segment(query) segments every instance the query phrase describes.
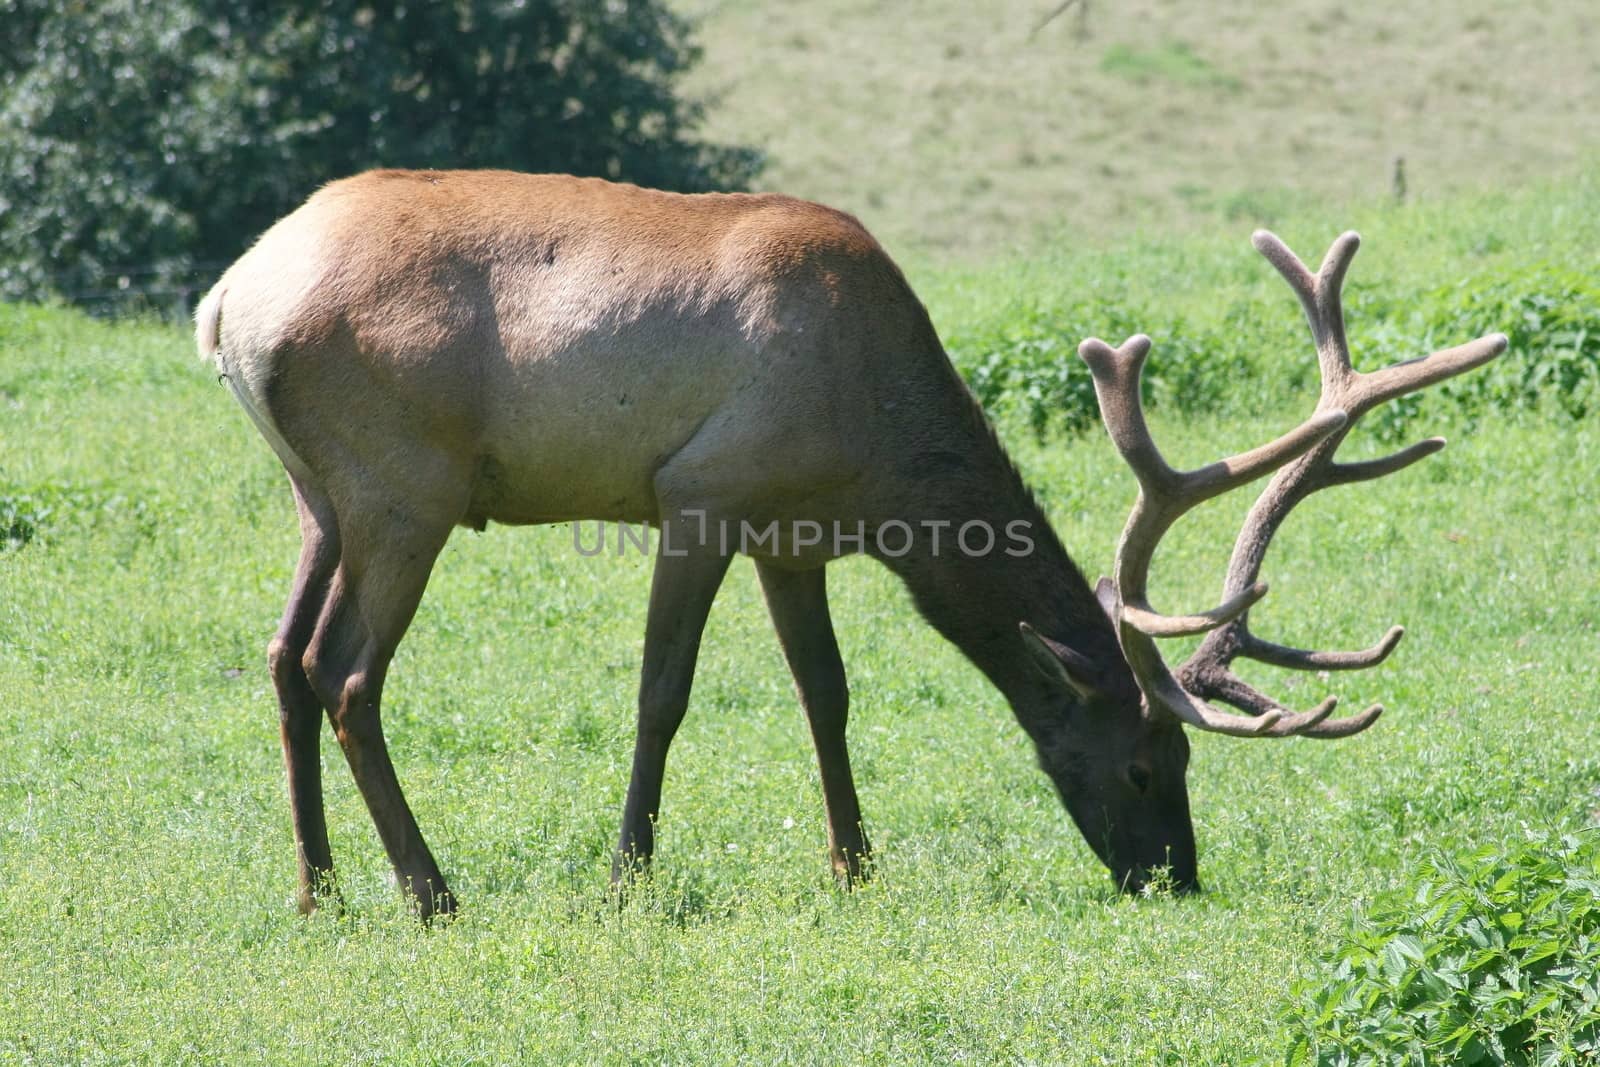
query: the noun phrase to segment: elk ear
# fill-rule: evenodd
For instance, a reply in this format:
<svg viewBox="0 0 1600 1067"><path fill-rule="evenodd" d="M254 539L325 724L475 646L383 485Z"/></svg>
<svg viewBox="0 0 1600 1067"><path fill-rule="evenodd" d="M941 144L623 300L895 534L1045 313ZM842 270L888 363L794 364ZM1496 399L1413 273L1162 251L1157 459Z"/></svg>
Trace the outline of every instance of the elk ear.
<svg viewBox="0 0 1600 1067"><path fill-rule="evenodd" d="M1038 633L1031 625L1024 621L1019 624L1019 630L1031 660L1046 677L1072 690L1080 699L1090 700L1101 691L1099 672L1091 661L1073 650Z"/></svg>
<svg viewBox="0 0 1600 1067"><path fill-rule="evenodd" d="M1103 576L1098 579L1095 589L1095 595L1103 611L1111 621L1114 628L1119 624L1121 607L1119 592L1113 579Z"/></svg>

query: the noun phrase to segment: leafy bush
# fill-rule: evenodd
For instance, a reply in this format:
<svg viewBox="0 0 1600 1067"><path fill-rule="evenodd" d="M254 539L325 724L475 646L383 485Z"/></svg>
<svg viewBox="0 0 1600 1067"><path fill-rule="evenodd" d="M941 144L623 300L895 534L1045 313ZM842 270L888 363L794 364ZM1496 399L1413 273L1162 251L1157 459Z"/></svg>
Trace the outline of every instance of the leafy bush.
<svg viewBox="0 0 1600 1067"><path fill-rule="evenodd" d="M0 495L0 553L23 548L35 539L40 528L49 517L52 510L27 495Z"/></svg>
<svg viewBox="0 0 1600 1067"><path fill-rule="evenodd" d="M989 412L1020 411L1041 436L1054 423L1076 432L1090 426L1098 415L1092 379L1085 365L1076 356L1076 344L1090 332L1030 307L1010 321L977 334L951 339L951 356L961 368L979 401Z"/></svg>
<svg viewBox="0 0 1600 1067"><path fill-rule="evenodd" d="M152 4L131 0L0 0L0 248L0 298L37 298L53 293L92 302L130 291L175 291L205 283L258 233L326 181L374 166L501 167L597 175L686 190L742 186L755 172L760 158L750 150L706 144L691 137L702 108L673 95L676 80L697 57L686 23L660 0L530 0L512 4L483 0L392 6L361 0L245 4L192 0Z"/></svg>
<svg viewBox="0 0 1600 1067"><path fill-rule="evenodd" d="M1094 335L1115 343L1134 332L1148 332L1155 344L1144 374L1147 405L1171 404L1184 413L1218 411L1305 394L1307 406L1315 400L1316 370L1304 324L1271 280L1267 287L1183 315L1155 302L1168 296L1157 287L1148 305L1100 300L1055 307L1015 306L1002 321L951 336L950 353L987 409L1022 412L1039 433L1055 425L1072 431L1095 425L1099 417L1091 377L1075 353L1080 339ZM1351 283L1345 295L1352 351L1359 368L1372 370L1497 331L1509 335L1509 352L1488 366L1376 410L1364 424L1382 440L1400 440L1416 433L1414 423L1427 406L1443 404L1469 420L1486 415L1547 408L1581 419L1600 406L1600 285L1565 267L1539 262L1521 270L1423 291Z"/></svg>
<svg viewBox="0 0 1600 1067"><path fill-rule="evenodd" d="M1381 903L1330 957L1331 975L1301 986L1291 1021L1299 1033L1286 1060L1290 1065L1403 1064L1563 1064L1600 1061L1600 830L1559 836L1531 832L1511 849L1482 848L1459 859L1440 854L1424 861L1412 892Z"/></svg>
<svg viewBox="0 0 1600 1067"><path fill-rule="evenodd" d="M1427 335L1442 344L1451 335L1464 338L1495 330L1506 333L1511 344L1507 355L1478 374L1449 382L1440 392L1469 414L1554 404L1572 418L1586 417L1600 399L1600 279L1558 265L1537 264L1516 274L1467 283L1436 292L1422 322Z"/></svg>
<svg viewBox="0 0 1600 1067"><path fill-rule="evenodd" d="M951 336L949 352L987 411L1021 413L1038 434L1058 426L1072 433L1098 424L1099 414L1091 375L1077 354L1078 343L1095 335L1115 345L1136 332L1150 335L1153 346L1142 380L1145 406L1153 408L1170 404L1184 414L1229 410L1260 400L1264 382L1275 397L1306 386L1316 367L1310 359L1298 362L1264 359L1262 353L1281 353L1298 338L1288 332L1304 327L1286 315L1273 319L1248 302L1226 306L1215 322L1190 320L1167 309L1103 302L1047 310L1034 306L1018 309L1000 324Z"/></svg>

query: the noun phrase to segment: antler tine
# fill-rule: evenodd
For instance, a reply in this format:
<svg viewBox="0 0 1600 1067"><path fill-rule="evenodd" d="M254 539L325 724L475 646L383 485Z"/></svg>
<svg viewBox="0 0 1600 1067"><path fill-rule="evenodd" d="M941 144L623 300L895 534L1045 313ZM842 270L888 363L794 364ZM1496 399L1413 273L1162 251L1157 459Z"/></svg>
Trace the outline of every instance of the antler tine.
<svg viewBox="0 0 1600 1067"><path fill-rule="evenodd" d="M1323 385L1317 410L1348 412L1348 419L1301 459L1281 469L1254 503L1236 540L1224 585L1224 597L1238 598L1260 586L1258 575L1270 542L1288 513L1305 497L1323 488L1374 479L1403 469L1445 447L1444 438L1429 438L1382 458L1341 464L1332 459L1353 423L1374 406L1486 363L1506 350L1506 337L1495 333L1454 348L1367 374L1354 372L1348 350L1340 295L1344 276L1360 242L1356 233L1344 233L1333 243L1315 276L1274 234L1258 230L1252 242L1299 296L1318 350ZM1377 644L1365 650L1344 652L1302 650L1261 640L1249 631L1248 608L1214 629L1178 671L1174 681L1195 696L1221 700L1251 714L1250 722L1267 713L1278 713L1278 722L1252 736L1344 737L1365 730L1383 713L1376 704L1353 716L1330 720L1334 697L1308 712L1295 714L1238 679L1229 668L1239 656L1285 668L1303 670L1356 670L1382 663L1403 638L1404 628L1394 627Z"/></svg>
<svg viewBox="0 0 1600 1067"><path fill-rule="evenodd" d="M1322 722L1296 730L1294 735L1315 739L1337 739L1349 736L1363 731L1376 722L1385 710L1383 705L1374 703L1358 714Z"/></svg>
<svg viewBox="0 0 1600 1067"><path fill-rule="evenodd" d="M1254 660L1283 668L1301 670L1359 670L1380 664L1392 653L1405 635L1404 626L1393 626L1378 643L1364 650L1341 652L1303 650L1263 640L1248 632L1247 627L1242 629L1240 654Z"/></svg>
<svg viewBox="0 0 1600 1067"><path fill-rule="evenodd" d="M1246 484L1302 456L1345 427L1349 420L1345 410L1335 409L1316 412L1305 422L1271 442L1249 451L1180 475L1188 501L1192 505Z"/></svg>
<svg viewBox="0 0 1600 1067"><path fill-rule="evenodd" d="M1269 587L1264 583L1257 583L1211 610L1184 616L1162 615L1139 606L1123 603L1122 619L1142 632L1153 637L1189 636L1207 632L1241 615L1266 594Z"/></svg>
<svg viewBox="0 0 1600 1067"><path fill-rule="evenodd" d="M1152 343L1146 335L1135 334L1115 348L1097 338L1086 339L1079 345L1079 355L1088 366L1093 377L1102 418L1114 445L1132 470L1142 487L1169 487L1177 473L1164 459L1150 434L1143 411L1140 390L1143 366Z"/></svg>
<svg viewBox="0 0 1600 1067"><path fill-rule="evenodd" d="M1494 333L1453 348L1437 351L1429 355L1358 376L1351 399L1361 404L1362 411L1473 369L1496 358L1506 350L1509 341L1504 334Z"/></svg>
<svg viewBox="0 0 1600 1067"><path fill-rule="evenodd" d="M1301 736L1322 739L1333 739L1358 733L1374 723L1384 710L1381 704L1371 705L1358 714L1336 719L1329 718L1340 701L1332 695L1305 712L1294 713L1241 680L1225 667L1209 671L1204 680L1197 678L1186 664L1180 685L1192 692L1200 692L1251 713L1246 722L1258 721L1257 715L1275 714L1281 717L1271 726L1249 736L1276 737ZM1389 649L1398 641L1395 631L1391 631Z"/></svg>
<svg viewBox="0 0 1600 1067"><path fill-rule="evenodd" d="M1266 230L1258 230L1252 236L1252 244L1282 275L1300 299L1313 335L1324 380L1337 379L1352 373L1352 366L1342 313L1342 287L1345 275L1360 245L1360 236L1353 231L1347 231L1332 243L1316 275L1275 235Z"/></svg>
<svg viewBox="0 0 1600 1067"><path fill-rule="evenodd" d="M1126 657L1152 711L1164 712L1200 729L1235 736L1263 736L1280 722L1284 714L1282 709L1263 706L1259 714L1244 716L1218 711L1197 697L1170 673L1150 636L1123 624L1120 636Z"/></svg>
<svg viewBox="0 0 1600 1067"><path fill-rule="evenodd" d="M1328 718L1338 705L1338 698L1330 696L1314 707L1304 712L1296 713L1252 687L1230 671L1224 669L1215 672L1205 680L1205 684L1197 684L1186 676L1180 684L1191 693L1203 692L1206 696L1229 704L1254 716L1276 714L1280 718L1270 729L1263 731L1263 736L1285 736L1316 725Z"/></svg>
<svg viewBox="0 0 1600 1067"><path fill-rule="evenodd" d="M1416 443L1388 456L1371 460L1348 463L1329 462L1323 469L1318 480L1319 487L1347 484L1378 478L1401 470L1422 459L1443 449L1447 443L1444 437L1432 437Z"/></svg>

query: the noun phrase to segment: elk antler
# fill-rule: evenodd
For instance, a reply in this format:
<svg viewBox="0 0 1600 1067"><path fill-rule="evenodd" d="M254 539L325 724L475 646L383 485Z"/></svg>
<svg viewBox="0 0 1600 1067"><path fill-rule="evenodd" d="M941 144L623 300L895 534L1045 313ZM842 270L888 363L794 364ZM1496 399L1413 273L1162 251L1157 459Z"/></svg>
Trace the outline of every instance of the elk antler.
<svg viewBox="0 0 1600 1067"><path fill-rule="evenodd" d="M1289 512L1308 495L1323 488L1376 478L1402 469L1444 447L1443 438L1430 438L1381 459L1337 464L1332 458L1356 420L1375 406L1483 364L1505 351L1507 339L1499 333L1371 373L1356 372L1351 364L1341 308L1342 280L1360 242L1353 231L1336 239L1315 276L1274 234L1257 230L1252 242L1300 296L1318 353L1323 388L1317 408L1306 422L1268 445L1187 473L1167 465L1150 436L1141 407L1139 382L1150 339L1138 334L1114 349L1097 339L1083 341L1079 352L1093 374L1102 416L1113 442L1138 479L1140 491L1116 552L1113 594L1122 648L1153 712L1166 712L1199 728L1239 736L1343 737L1365 729L1383 712L1379 704L1347 718L1328 720L1338 701L1332 696L1308 711L1296 713L1242 681L1229 667L1240 656L1277 666L1305 670L1356 670L1382 662L1400 641L1404 628L1394 627L1375 646L1359 652L1315 652L1265 642L1248 631L1248 611L1268 590L1257 578L1270 541ZM1148 570L1157 544L1176 520L1199 503L1278 468L1249 513L1234 546L1219 607L1195 615L1169 616L1154 612L1147 600ZM1160 657L1154 638L1208 632L1205 642L1174 674ZM1207 698L1230 704L1247 714L1237 715L1213 709Z"/></svg>

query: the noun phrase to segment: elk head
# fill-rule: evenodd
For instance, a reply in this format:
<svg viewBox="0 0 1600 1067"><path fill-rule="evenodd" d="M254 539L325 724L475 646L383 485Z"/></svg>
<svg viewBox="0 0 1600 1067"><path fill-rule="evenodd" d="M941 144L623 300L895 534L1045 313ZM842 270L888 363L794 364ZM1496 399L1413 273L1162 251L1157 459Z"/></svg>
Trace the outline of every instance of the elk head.
<svg viewBox="0 0 1600 1067"><path fill-rule="evenodd" d="M1312 492L1392 474L1445 447L1443 438L1430 438L1381 459L1336 463L1333 456L1357 419L1375 406L1477 367L1503 353L1507 339L1499 333L1367 374L1353 369L1343 322L1340 287L1360 240L1353 232L1337 238L1315 275L1274 235L1258 230L1252 242L1293 288L1304 308L1318 355L1322 387L1319 403L1307 421L1267 445L1190 471L1177 471L1165 461L1150 434L1141 407L1139 382L1151 341L1139 334L1114 348L1095 338L1084 341L1079 351L1093 375L1103 421L1115 446L1135 475L1140 489L1116 551L1114 581L1102 578L1097 590L1142 696L1136 725L1120 715L1106 740L1116 749L1088 779L1087 797L1064 797L1078 824L1125 889L1142 887L1153 865L1165 863L1178 889L1195 885L1195 855L1184 781L1189 749L1180 725L1240 737L1342 738L1367 729L1383 711L1375 704L1352 716L1332 718L1338 699L1331 696L1308 710L1294 711L1243 681L1230 668L1241 657L1293 670L1358 670L1382 663L1405 632L1397 625L1369 649L1350 652L1309 651L1258 639L1249 629L1248 612L1268 591L1258 575L1270 541L1289 512ZM1217 608L1186 615L1160 614L1149 603L1147 583L1152 556L1163 535L1191 507L1277 471L1253 505L1237 538ZM1156 645L1157 638L1208 634L1194 654L1175 671L1168 668ZM1239 714L1218 710L1209 700L1231 705ZM1024 632L1031 648L1040 640Z"/></svg>

